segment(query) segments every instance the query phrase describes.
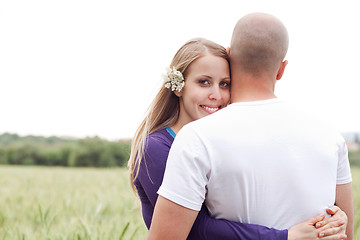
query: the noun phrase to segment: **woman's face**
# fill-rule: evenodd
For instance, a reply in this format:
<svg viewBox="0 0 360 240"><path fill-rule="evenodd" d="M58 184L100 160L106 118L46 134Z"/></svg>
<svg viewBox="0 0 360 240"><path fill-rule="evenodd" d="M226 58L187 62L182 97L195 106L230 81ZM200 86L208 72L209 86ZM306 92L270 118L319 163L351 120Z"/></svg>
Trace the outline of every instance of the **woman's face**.
<svg viewBox="0 0 360 240"><path fill-rule="evenodd" d="M223 58L212 55L206 55L196 60L189 66L186 78L185 79L185 86L181 92L175 92L180 98L180 111L179 120L182 124L186 124L192 121L196 120L213 113L227 106L230 100L230 74L228 62Z"/></svg>

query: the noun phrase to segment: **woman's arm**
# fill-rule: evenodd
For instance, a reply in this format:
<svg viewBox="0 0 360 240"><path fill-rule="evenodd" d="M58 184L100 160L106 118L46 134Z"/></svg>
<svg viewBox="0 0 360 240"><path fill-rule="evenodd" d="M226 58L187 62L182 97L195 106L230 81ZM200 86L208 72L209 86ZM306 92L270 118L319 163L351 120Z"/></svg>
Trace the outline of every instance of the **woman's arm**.
<svg viewBox="0 0 360 240"><path fill-rule="evenodd" d="M158 137L152 137L147 139L145 153L140 165L139 173L137 181L141 184L143 191L143 197L148 199L154 209L158 196L157 192L161 185L165 171L166 163L171 144L171 142L167 142L167 138L163 139L162 136Z"/></svg>
<svg viewBox="0 0 360 240"><path fill-rule="evenodd" d="M294 226L288 230L279 230L258 225L235 222L222 219L216 219L211 217L205 205L201 209L190 233L188 239L235 239L262 239L266 240L277 239L292 240L305 239L310 240L314 239L333 240L345 239L346 237L345 232L347 217L345 213L339 208L335 206L328 209L328 213L334 215L325 219L324 220L325 214L321 214Z"/></svg>
<svg viewBox="0 0 360 240"><path fill-rule="evenodd" d="M267 240L286 240L288 235L288 230L279 230L258 225L252 224L241 223L227 220L223 219L216 219L210 216L209 212L205 205L203 205L196 219L188 237L188 240L205 239L211 240L222 239L239 239L256 240L260 239Z"/></svg>

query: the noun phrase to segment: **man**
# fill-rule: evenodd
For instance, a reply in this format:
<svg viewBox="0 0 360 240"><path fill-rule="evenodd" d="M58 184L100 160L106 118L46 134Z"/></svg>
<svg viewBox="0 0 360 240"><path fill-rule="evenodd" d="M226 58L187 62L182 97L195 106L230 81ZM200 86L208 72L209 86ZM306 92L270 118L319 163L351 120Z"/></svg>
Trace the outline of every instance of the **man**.
<svg viewBox="0 0 360 240"><path fill-rule="evenodd" d="M170 151L163 182L159 194L149 234L149 239L185 239L204 200L212 216L219 218L256 224L282 229L286 229L319 213L335 203L348 215L347 237L352 240L353 224L353 214L351 177L345 142L339 133L311 116L276 98L274 91L276 81L281 79L287 63L284 59L288 46L288 36L286 28L277 18L267 14L255 13L246 16L239 20L234 30L230 51L232 83L231 90L232 105L210 116L188 124L178 134Z"/></svg>

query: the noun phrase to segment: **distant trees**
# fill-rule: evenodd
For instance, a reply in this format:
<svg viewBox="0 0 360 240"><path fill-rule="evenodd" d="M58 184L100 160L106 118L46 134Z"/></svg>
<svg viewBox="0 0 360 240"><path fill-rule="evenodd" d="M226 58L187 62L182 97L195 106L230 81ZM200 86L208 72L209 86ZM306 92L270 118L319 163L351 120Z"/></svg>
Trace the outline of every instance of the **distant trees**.
<svg viewBox="0 0 360 240"><path fill-rule="evenodd" d="M360 167L360 149L356 151L349 151L349 157L350 165L353 166Z"/></svg>
<svg viewBox="0 0 360 240"><path fill-rule="evenodd" d="M5 133L5 134L0 135L0 164L33 165L60 166L69 166L76 167L81 166L102 167L125 166L129 157L131 144L130 140L126 141L107 141L98 137L94 137L82 139L72 140L55 137L47 137L31 136L21 137L16 134Z"/></svg>
<svg viewBox="0 0 360 240"><path fill-rule="evenodd" d="M117 166L121 167L126 166L130 154L131 140L123 141L110 141L104 140L98 137L90 137L82 139L66 139L57 137L27 136L22 137L15 134L3 133L0 137L0 164L23 165L65 166L76 167L112 167ZM349 151L349 158L351 166L356 166L360 167L360 150ZM359 137L356 138L357 142L359 142Z"/></svg>

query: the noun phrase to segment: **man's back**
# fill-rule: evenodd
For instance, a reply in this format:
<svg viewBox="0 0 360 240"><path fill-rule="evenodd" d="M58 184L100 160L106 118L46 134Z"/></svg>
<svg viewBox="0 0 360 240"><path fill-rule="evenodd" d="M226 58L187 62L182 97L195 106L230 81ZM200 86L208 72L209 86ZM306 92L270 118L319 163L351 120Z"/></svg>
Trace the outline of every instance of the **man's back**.
<svg viewBox="0 0 360 240"><path fill-rule="evenodd" d="M196 210L206 197L206 203L212 215L220 218L258 224L283 229L305 220L323 211L335 202L335 185L351 182L346 148L343 138L335 131L285 103L277 99L261 101L236 103L223 110L206 118L193 122L183 128L178 135L170 152L168 164L163 184L159 191L161 195L183 206ZM179 167L188 174L178 173Z"/></svg>

